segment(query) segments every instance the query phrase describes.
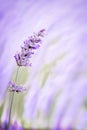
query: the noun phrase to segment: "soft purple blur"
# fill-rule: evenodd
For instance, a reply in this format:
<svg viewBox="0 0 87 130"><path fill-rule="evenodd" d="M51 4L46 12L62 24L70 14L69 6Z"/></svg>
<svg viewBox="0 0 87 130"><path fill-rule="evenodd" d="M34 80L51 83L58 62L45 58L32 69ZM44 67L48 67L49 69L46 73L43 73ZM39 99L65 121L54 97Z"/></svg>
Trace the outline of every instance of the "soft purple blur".
<svg viewBox="0 0 87 130"><path fill-rule="evenodd" d="M24 130L22 126L17 122L16 121L10 126L10 130ZM4 123L0 124L0 130L7 130L8 129L7 125L8 126L7 122L2 122Z"/></svg>
<svg viewBox="0 0 87 130"><path fill-rule="evenodd" d="M38 31L39 29L44 28L47 30L47 35L43 45L42 46L40 51L41 52L37 51L36 56L32 59L33 65L31 69L29 69L29 77L25 85L30 88L25 98L23 118L27 123L33 127L38 128L38 127L43 128L49 127L50 128L55 128L69 129L73 128L81 130L87 128L87 108L85 105L87 98L87 37L87 1L85 0L42 0L9 0L10 1L4 0L0 0L0 43L0 104L3 98L9 81L14 68L16 65L15 61L13 57L15 53L20 47L20 46L24 39L25 39L34 32Z"/></svg>

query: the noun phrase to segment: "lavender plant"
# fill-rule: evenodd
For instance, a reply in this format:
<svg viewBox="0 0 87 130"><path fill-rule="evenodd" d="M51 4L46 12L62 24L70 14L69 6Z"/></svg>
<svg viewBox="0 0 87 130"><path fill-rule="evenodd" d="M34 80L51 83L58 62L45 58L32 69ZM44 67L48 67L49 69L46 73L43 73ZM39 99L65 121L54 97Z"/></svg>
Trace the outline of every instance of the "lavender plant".
<svg viewBox="0 0 87 130"><path fill-rule="evenodd" d="M18 74L20 67L25 66L23 67L30 66L32 65L30 61L30 59L34 53L34 50L38 49L40 46L42 42L42 37L43 39L45 32L44 34L45 30L46 29L43 29L41 30L37 33L34 33L33 36L28 37L28 39L24 41L24 43L22 47L21 46L21 51L15 54L14 59L15 57L16 62L18 67L16 75L15 80L14 82L10 81L9 84L9 89L11 93L12 91L12 96L11 101L9 115L8 126L8 130L10 130L10 126L11 118L12 109L14 98L15 92L20 93L18 92L22 92L26 90L26 88L21 86L17 85Z"/></svg>

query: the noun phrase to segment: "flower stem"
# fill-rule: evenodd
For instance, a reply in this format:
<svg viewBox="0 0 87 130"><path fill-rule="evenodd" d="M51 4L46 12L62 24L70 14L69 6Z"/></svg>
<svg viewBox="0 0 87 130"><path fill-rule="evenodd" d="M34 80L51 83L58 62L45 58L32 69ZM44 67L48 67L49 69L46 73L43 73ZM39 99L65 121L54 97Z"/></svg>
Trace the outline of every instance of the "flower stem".
<svg viewBox="0 0 87 130"><path fill-rule="evenodd" d="M8 126L8 130L10 130L10 126L11 116L13 103L14 101L15 91L13 92L12 93L11 101L9 114ZM18 67L15 79L15 84L17 81L19 69L19 67Z"/></svg>

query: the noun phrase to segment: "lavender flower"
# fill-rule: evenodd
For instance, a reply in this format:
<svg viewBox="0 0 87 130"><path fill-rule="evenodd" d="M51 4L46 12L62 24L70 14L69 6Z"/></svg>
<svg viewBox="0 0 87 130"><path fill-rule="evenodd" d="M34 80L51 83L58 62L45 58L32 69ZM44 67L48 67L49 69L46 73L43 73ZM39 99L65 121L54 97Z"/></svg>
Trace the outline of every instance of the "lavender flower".
<svg viewBox="0 0 87 130"><path fill-rule="evenodd" d="M21 47L21 52L19 52L14 56L17 64L19 66L16 74L15 82L17 82L19 67L22 66L31 66L30 59L32 55L33 53L34 55L34 50L38 49L39 48L42 41L41 38L44 37L44 33L45 29L40 30L37 34L35 32L34 35L29 37L28 40L24 41L24 46ZM10 130L10 126L11 114L13 103L14 97L14 93L17 92L21 92L25 90L26 90L26 88L19 86L14 83L10 81L9 84L10 88L9 86L9 90L13 92L12 98L11 101L10 109L9 114L8 129L9 130ZM11 129L13 130L13 128Z"/></svg>
<svg viewBox="0 0 87 130"><path fill-rule="evenodd" d="M17 93L25 91L27 89L25 88L26 87L18 86L14 83L10 81L9 84L9 90L15 92L19 92Z"/></svg>
<svg viewBox="0 0 87 130"><path fill-rule="evenodd" d="M17 55L16 53L14 57L15 57L16 62L18 66L31 66L30 59L32 55L33 53L34 55L34 50L38 49L39 48L42 41L42 39L40 38L44 37L44 35L45 29L40 30L38 33L34 33L34 35L29 37L28 36L28 40L24 41L24 46L21 47L21 52L18 52Z"/></svg>

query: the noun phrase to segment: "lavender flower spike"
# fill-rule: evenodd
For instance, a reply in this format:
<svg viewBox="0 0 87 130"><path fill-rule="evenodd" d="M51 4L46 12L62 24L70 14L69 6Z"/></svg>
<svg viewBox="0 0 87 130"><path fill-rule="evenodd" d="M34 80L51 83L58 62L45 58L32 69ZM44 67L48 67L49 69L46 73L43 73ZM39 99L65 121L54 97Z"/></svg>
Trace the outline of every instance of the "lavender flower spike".
<svg viewBox="0 0 87 130"><path fill-rule="evenodd" d="M43 29L41 30L37 33L34 33L33 36L28 37L28 40L24 41L24 44L21 48L21 52L20 52L16 54L15 54L14 58L15 57L16 62L18 66L31 66L30 59L32 56L33 53L34 55L34 50L38 49L39 48L42 41L42 37L43 38L45 34L44 35L45 29Z"/></svg>
<svg viewBox="0 0 87 130"><path fill-rule="evenodd" d="M21 86L18 86L14 83L10 81L9 84L10 87L9 88L10 91L15 92L19 92L17 93L22 92L26 90L26 88Z"/></svg>

